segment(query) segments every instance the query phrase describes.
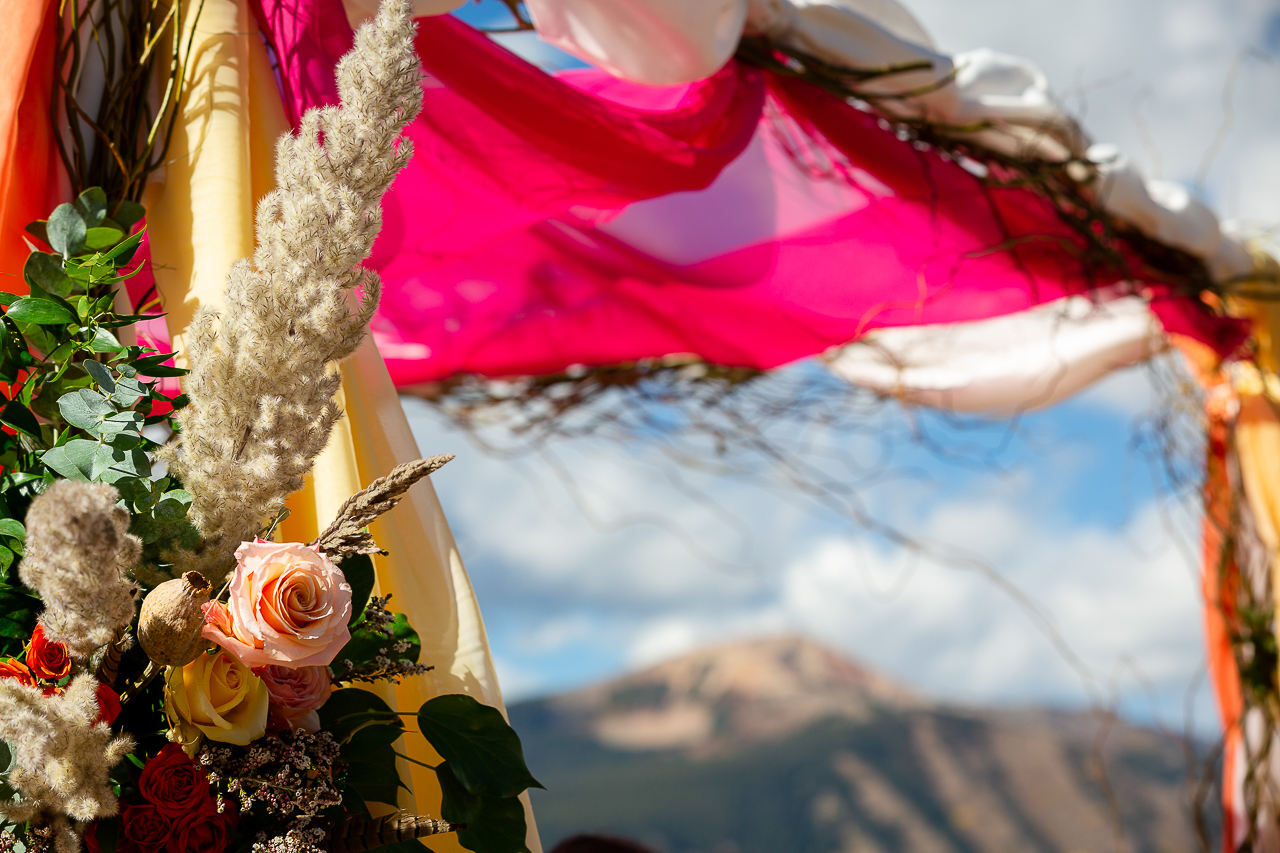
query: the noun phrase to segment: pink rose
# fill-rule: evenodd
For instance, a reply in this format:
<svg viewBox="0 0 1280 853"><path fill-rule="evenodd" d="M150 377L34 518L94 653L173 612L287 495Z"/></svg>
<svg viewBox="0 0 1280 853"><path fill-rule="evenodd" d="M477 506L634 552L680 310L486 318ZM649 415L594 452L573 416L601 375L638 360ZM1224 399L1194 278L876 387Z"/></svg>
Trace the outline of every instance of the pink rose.
<svg viewBox="0 0 1280 853"><path fill-rule="evenodd" d="M300 543L279 544L260 540L243 543L236 552L237 564L230 587L228 605L213 601L205 605L204 636L238 658L242 664L253 669L274 665L286 667L321 666L329 664L351 637L347 625L352 611L352 592L341 571L324 555Z"/></svg>
<svg viewBox="0 0 1280 853"><path fill-rule="evenodd" d="M270 697L270 710L271 720L281 723L280 728L299 728L314 732L319 731L320 726L317 711L328 699L332 691L331 679L327 668L322 666L309 666L290 668L274 665L265 669L261 675Z"/></svg>

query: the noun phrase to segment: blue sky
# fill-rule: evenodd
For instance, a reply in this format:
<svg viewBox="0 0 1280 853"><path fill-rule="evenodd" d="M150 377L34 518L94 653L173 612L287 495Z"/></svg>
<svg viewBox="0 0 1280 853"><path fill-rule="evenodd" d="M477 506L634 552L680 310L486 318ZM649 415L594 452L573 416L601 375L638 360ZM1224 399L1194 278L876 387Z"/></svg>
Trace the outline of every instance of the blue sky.
<svg viewBox="0 0 1280 853"><path fill-rule="evenodd" d="M573 687L713 641L785 631L809 633L934 697L963 703L1114 704L1131 717L1178 727L1201 665L1194 557L1198 527L1194 496L1172 492L1153 463L1152 416L1168 401L1159 390L1180 377L1174 358L1114 375L1071 401L1017 421L958 428L936 414L850 397L858 429L838 430L791 422L777 425L773 438L850 483L870 513L919 537L976 555L1027 594L1089 673L1083 680L1049 639L1043 624L980 574L911 557L777 482L777 471L757 462L750 477L705 475L671 460L655 439L555 441L543 454L496 455L469 442L420 401L405 401L423 453L456 452L460 458L433 477L480 598L504 689L509 700ZM1218 211L1258 237L1280 221L1280 9L1260 0L1079 2L923 0L908 4L946 51L987 46L1037 61L1062 100L1081 116L1094 140L1116 142L1150 173L1197 187ZM509 42L551 68L570 63L527 35ZM921 431L945 449L978 449L982 465L948 458L917 440ZM1195 693L1196 726L1206 732L1215 723L1206 693ZM474 22L496 2L463 9Z"/></svg>

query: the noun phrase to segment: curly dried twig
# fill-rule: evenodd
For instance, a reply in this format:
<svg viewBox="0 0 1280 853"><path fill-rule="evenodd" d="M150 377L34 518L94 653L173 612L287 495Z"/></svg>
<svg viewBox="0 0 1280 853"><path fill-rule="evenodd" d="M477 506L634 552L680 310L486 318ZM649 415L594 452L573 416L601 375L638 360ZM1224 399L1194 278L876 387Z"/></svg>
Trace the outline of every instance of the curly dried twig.
<svg viewBox="0 0 1280 853"><path fill-rule="evenodd" d="M341 507L335 520L311 545L337 559L350 555L379 553L380 549L365 528L374 520L395 506L411 486L456 457L451 454L433 456L396 466L387 476L378 479L346 501Z"/></svg>
<svg viewBox="0 0 1280 853"><path fill-rule="evenodd" d="M354 817L332 828L321 846L332 853L359 853L388 844L466 829L467 824L456 824L424 816L394 814L376 818Z"/></svg>

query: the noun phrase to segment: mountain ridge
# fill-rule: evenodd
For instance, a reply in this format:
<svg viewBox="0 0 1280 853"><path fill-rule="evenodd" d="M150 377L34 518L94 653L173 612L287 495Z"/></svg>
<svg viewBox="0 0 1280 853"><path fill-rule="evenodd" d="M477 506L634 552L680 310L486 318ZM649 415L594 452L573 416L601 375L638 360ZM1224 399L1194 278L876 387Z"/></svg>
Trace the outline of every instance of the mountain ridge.
<svg viewBox="0 0 1280 853"><path fill-rule="evenodd" d="M511 706L512 723L524 739L531 769L550 790L533 793L539 824L548 843L578 831L597 831L633 837L665 853L863 852L992 853L1027 850L1078 853L1116 849L1118 830L1127 850L1175 853L1197 849L1186 806L1185 759L1180 747L1161 735L1095 714L1029 709L1006 710L937 704L809 638L788 636L725 644L699 650L601 684Z"/></svg>

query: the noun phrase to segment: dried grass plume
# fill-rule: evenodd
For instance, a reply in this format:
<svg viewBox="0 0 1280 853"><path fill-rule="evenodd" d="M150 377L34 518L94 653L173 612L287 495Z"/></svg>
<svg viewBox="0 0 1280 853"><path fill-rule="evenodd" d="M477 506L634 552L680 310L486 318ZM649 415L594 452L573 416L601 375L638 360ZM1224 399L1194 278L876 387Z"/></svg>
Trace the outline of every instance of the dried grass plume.
<svg viewBox="0 0 1280 853"><path fill-rule="evenodd" d="M355 554L372 554L381 551L365 528L376 518L394 508L411 486L453 459L454 455L439 455L399 465L386 476L378 479L347 500L340 508L334 521L311 545L336 559Z"/></svg>
<svg viewBox="0 0 1280 853"><path fill-rule="evenodd" d="M61 814L81 822L117 814L117 803L108 774L135 746L130 737L115 737L106 722L94 723L100 713L96 697L97 681L89 674L75 677L63 693L44 696L39 688L24 685L13 679L0 679L0 736L13 750L14 768L8 775L8 782L21 793L21 801L0 802L0 814L11 821L55 821Z"/></svg>
<svg viewBox="0 0 1280 853"><path fill-rule="evenodd" d="M111 642L117 631L130 624L135 614L137 588L124 574L140 558L141 541L128 533L131 515L116 504L120 495L111 485L60 480L32 502L26 517L25 555L18 569L22 582L40 594L46 607L40 618L49 639L64 642L73 656L86 659L96 649Z"/></svg>
<svg viewBox="0 0 1280 853"><path fill-rule="evenodd" d="M359 29L353 49L340 61L337 71L340 106L307 111L296 135L283 136L277 148L277 188L263 199L257 211L257 248L252 259L239 262L228 277L225 313L201 308L192 323L188 351L191 372L183 384L191 404L181 413L182 435L167 460L194 497L190 517L204 538L200 554L182 559L179 570L196 569L217 585L229 569L235 547L261 530L265 522L302 483L342 412L333 397L340 384L335 363L357 349L377 304L381 285L375 273L361 267L381 226L380 199L411 155L410 142L396 140L421 107L422 76L413 41L415 30L406 0L385 0L375 20Z"/></svg>

